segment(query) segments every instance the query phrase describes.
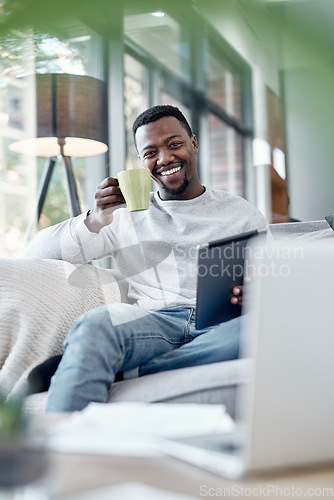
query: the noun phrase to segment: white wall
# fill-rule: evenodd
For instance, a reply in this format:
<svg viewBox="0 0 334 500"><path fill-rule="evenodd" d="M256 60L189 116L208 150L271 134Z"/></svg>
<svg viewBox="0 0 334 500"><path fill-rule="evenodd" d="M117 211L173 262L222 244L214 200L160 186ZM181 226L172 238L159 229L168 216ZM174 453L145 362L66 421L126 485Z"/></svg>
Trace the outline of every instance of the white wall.
<svg viewBox="0 0 334 500"><path fill-rule="evenodd" d="M333 63L334 43L334 2L330 0L317 0L317 2L307 2L292 4L286 12L285 45L283 79L286 121L287 158L288 168L288 186L290 201L290 217L302 220L323 219L325 215L334 214L334 149L333 128L334 106L334 67Z"/></svg>
<svg viewBox="0 0 334 500"><path fill-rule="evenodd" d="M290 203L290 216L302 220L310 220L323 219L325 215L334 214L334 135L333 131L334 111L334 67L319 67L285 71L285 93L287 137L288 167L289 176L288 180Z"/></svg>

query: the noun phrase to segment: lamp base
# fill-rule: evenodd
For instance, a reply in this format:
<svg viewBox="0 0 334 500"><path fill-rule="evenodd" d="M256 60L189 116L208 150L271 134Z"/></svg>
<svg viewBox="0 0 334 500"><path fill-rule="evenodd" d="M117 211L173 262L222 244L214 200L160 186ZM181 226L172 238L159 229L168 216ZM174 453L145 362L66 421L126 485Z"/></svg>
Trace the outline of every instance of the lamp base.
<svg viewBox="0 0 334 500"><path fill-rule="evenodd" d="M60 156L65 170L67 198L70 210L71 218L81 214L81 211L77 188L72 166L71 157L63 155ZM43 208L54 169L57 162L58 157L50 157L45 165L39 187L37 201L36 210L32 222L29 226L28 233L28 241L31 229L37 218L37 223L38 225Z"/></svg>

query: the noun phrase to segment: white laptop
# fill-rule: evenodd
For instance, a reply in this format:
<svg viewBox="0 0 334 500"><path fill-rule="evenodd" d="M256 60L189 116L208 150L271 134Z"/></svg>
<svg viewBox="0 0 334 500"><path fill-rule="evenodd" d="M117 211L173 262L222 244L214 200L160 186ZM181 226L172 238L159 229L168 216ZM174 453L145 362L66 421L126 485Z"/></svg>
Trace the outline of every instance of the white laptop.
<svg viewBox="0 0 334 500"><path fill-rule="evenodd" d="M239 390L239 415L236 434L230 435L216 435L164 441L161 448L168 454L174 456L226 477L235 479L250 472L329 462L334 460L334 332L333 325L334 303L334 242L331 238L302 246L295 240L295 244L286 242L274 243L263 247L256 237L248 251L245 270L252 278L245 291L244 297L242 357L252 358L253 373L248 384Z"/></svg>

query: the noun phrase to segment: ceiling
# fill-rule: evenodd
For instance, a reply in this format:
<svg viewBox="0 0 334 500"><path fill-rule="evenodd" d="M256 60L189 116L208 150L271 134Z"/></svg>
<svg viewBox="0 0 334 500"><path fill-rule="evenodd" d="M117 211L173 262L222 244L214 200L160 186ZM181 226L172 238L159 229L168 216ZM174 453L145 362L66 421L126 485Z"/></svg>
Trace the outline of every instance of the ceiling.
<svg viewBox="0 0 334 500"><path fill-rule="evenodd" d="M302 31L311 38L334 49L334 0L266 0L267 7L272 12L274 16L281 16L288 23L300 31Z"/></svg>

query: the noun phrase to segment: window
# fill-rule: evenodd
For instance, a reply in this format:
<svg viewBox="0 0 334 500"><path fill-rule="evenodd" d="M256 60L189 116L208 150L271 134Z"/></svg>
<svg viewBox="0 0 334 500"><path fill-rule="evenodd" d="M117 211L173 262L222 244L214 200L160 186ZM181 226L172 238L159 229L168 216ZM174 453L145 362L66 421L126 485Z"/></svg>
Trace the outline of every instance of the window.
<svg viewBox="0 0 334 500"><path fill-rule="evenodd" d="M126 136L126 168L133 168L138 166L138 155L135 148L132 135L132 125L136 117L143 111L149 107L148 69L141 63L128 54L125 54L124 71L124 82L125 104Z"/></svg>
<svg viewBox="0 0 334 500"><path fill-rule="evenodd" d="M156 12L145 13L125 16L124 25L124 34L138 47L174 74L183 80L191 82L191 69L190 44L187 39L186 28L179 23L172 17L166 13L160 13L160 15Z"/></svg>
<svg viewBox="0 0 334 500"><path fill-rule="evenodd" d="M241 84L241 76L239 72L229 64L222 54L219 55L212 47L210 47L209 54L208 88L209 99L225 110L228 115L240 121L242 120Z"/></svg>
<svg viewBox="0 0 334 500"><path fill-rule="evenodd" d="M243 140L241 135L237 133L234 129L226 124L211 113L209 116L210 132L211 168L211 184L212 188L225 190L241 196L243 195Z"/></svg>
<svg viewBox="0 0 334 500"><path fill-rule="evenodd" d="M173 106L178 107L190 124L191 124L191 113L189 107L188 107L183 103L179 100L173 97L167 93L166 92L162 92L161 99L161 103L164 104L168 104Z"/></svg>
<svg viewBox="0 0 334 500"><path fill-rule="evenodd" d="M208 57L208 95L210 103L209 124L210 144L211 162L209 179L212 187L225 190L243 196L244 192L244 154L244 141L247 135L247 131L244 123L242 95L242 77L243 73L236 64L232 64L227 56L218 50L216 43L210 43Z"/></svg>

